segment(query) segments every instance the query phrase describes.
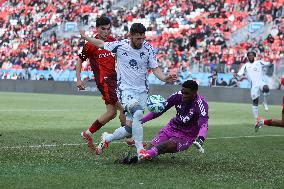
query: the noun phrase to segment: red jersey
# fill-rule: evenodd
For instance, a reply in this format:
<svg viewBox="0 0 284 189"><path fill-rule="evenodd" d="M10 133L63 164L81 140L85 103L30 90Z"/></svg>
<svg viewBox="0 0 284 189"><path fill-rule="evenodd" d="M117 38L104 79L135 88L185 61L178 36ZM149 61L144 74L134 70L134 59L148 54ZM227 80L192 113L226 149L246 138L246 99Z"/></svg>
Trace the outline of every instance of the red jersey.
<svg viewBox="0 0 284 189"><path fill-rule="evenodd" d="M79 53L79 56L82 61L87 61L85 60L89 59L90 65L94 74L95 79L97 84L102 83L106 78L116 80L117 77L115 67L115 58L113 54L111 52L104 49L99 48L95 46L89 42L87 42L84 46L82 51L83 52ZM108 36L108 38L104 41L106 42L110 42L115 41L115 38Z"/></svg>

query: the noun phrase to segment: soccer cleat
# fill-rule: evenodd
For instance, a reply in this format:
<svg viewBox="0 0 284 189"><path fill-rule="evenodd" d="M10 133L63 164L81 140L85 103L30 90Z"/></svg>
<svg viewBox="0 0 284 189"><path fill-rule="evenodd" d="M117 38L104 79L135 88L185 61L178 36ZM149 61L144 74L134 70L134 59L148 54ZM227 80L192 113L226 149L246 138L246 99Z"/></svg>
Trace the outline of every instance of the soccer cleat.
<svg viewBox="0 0 284 189"><path fill-rule="evenodd" d="M193 142L194 145L200 153L204 153L205 151L203 147L202 148L203 144L203 141L200 139L198 139Z"/></svg>
<svg viewBox="0 0 284 189"><path fill-rule="evenodd" d="M263 104L264 108L266 112L269 110L268 105L264 103Z"/></svg>
<svg viewBox="0 0 284 189"><path fill-rule="evenodd" d="M148 153L147 152L145 149L141 149L139 152L138 157L138 161L140 161L151 160L152 158L150 154Z"/></svg>
<svg viewBox="0 0 284 189"><path fill-rule="evenodd" d="M129 138L131 139L127 139L126 142L129 147L134 147L135 145L135 140L134 142L133 138ZM143 142L143 147L146 148L147 147L147 143L145 142Z"/></svg>
<svg viewBox="0 0 284 189"><path fill-rule="evenodd" d="M133 164L138 162L138 158L137 155L133 156L132 156L130 151L126 153L124 158L122 159L121 163L124 164Z"/></svg>
<svg viewBox="0 0 284 189"><path fill-rule="evenodd" d="M101 137L101 141L97 147L96 148L96 155L99 155L103 153L104 149L105 149L109 146L107 145L111 142L107 142L106 139L105 139L108 134L107 132L103 132Z"/></svg>
<svg viewBox="0 0 284 189"><path fill-rule="evenodd" d="M91 135L89 135L85 132L87 131L83 131L81 134L81 135L84 139L90 150L93 150L94 148L94 146Z"/></svg>
<svg viewBox="0 0 284 189"><path fill-rule="evenodd" d="M258 131L264 124L264 119L263 119L260 117L257 118L257 123L255 125L255 132L259 132Z"/></svg>

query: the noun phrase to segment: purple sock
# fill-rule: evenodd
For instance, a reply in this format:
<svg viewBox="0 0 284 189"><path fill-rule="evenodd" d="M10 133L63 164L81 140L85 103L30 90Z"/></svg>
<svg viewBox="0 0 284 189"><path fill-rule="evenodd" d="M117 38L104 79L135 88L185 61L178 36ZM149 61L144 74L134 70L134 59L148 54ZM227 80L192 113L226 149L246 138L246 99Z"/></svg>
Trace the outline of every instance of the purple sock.
<svg viewBox="0 0 284 189"><path fill-rule="evenodd" d="M147 150L147 153L150 154L151 157L154 157L158 155L158 149L154 146L149 150Z"/></svg>

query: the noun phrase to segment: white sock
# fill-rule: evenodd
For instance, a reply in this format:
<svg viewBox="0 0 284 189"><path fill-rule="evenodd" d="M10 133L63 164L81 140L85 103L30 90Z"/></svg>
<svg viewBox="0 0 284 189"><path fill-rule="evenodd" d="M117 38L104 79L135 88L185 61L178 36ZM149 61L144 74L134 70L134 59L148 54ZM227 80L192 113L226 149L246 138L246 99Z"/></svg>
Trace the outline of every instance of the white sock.
<svg viewBox="0 0 284 189"><path fill-rule="evenodd" d="M267 98L269 94L267 93L263 93L263 98L264 102L263 103L267 105L268 105L268 103Z"/></svg>
<svg viewBox="0 0 284 189"><path fill-rule="evenodd" d="M254 106L253 104L252 108L252 112L255 119L258 117L258 106Z"/></svg>
<svg viewBox="0 0 284 189"><path fill-rule="evenodd" d="M88 130L90 129L86 130L86 134L90 136L93 134Z"/></svg>
<svg viewBox="0 0 284 189"><path fill-rule="evenodd" d="M139 154L140 150L143 149L144 149L142 142L143 140L143 128L140 120L141 120L143 116L143 112L142 110L138 110L134 113L133 118L132 131L134 142L135 140L135 145L137 150L137 154Z"/></svg>
<svg viewBox="0 0 284 189"><path fill-rule="evenodd" d="M120 127L116 129L112 134L108 134L105 139L106 139L107 142L110 142L114 140L119 140L124 138L130 135L132 135L126 131L124 127Z"/></svg>

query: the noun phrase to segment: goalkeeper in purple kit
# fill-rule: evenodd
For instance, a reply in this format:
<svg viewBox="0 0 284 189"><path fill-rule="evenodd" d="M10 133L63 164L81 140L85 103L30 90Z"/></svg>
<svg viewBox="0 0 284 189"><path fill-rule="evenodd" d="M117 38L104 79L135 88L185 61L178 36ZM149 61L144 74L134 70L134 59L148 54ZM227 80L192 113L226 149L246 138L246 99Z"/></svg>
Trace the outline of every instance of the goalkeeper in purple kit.
<svg viewBox="0 0 284 189"><path fill-rule="evenodd" d="M161 129L157 135L153 138L150 145L146 151L147 155L147 159L151 159L161 154L170 153L175 153L180 152L186 150L194 143L198 148L202 148L202 146L207 136L208 126L208 104L205 99L197 94L198 88L198 84L192 80L188 80L182 84L182 90L172 95L167 99L165 109L159 113L155 113L151 112L146 115L142 118L142 123L145 123L160 116L172 107L174 106L176 109L176 116L171 119L165 127Z"/></svg>

